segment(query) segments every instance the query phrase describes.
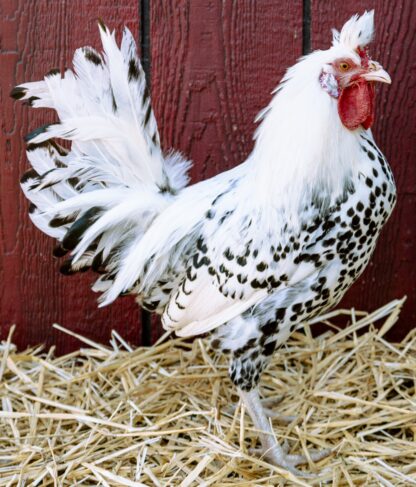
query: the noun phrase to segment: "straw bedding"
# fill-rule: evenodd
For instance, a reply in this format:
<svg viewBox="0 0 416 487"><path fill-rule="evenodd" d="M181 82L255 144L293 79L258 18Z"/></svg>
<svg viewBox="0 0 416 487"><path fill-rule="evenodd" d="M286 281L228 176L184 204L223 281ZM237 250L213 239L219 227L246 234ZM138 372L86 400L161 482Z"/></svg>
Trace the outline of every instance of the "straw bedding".
<svg viewBox="0 0 416 487"><path fill-rule="evenodd" d="M210 353L204 340L198 339L191 343L178 339L166 338L151 349L139 348L133 349L114 331L109 348L79 336L84 348L66 356L54 357L53 351L43 352L41 347L18 352L12 343L12 332L0 350L0 391L2 402L0 417L0 486L62 486L91 485L114 486L273 486L277 485L392 486L416 486L416 328L400 343L389 343L382 338L397 319L403 300L397 300L370 314L343 310L320 317L332 330L314 339L309 325L295 333L287 344L275 356L261 383L264 397L282 399L277 408L282 414L297 416L287 425L280 425L274 420L274 431L280 442L288 440L292 452L301 452L307 448L332 448L333 453L321 462L303 467L313 478L298 478L250 454L249 449L257 445L257 434L241 406L231 407L238 400L227 376L227 360ZM330 322L337 315L350 325L345 329L339 329Z"/></svg>

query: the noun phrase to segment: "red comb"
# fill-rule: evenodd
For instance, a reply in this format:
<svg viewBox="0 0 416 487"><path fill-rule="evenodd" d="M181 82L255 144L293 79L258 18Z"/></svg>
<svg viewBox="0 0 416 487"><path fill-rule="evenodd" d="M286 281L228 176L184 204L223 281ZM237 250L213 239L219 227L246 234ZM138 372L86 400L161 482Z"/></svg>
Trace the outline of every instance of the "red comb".
<svg viewBox="0 0 416 487"><path fill-rule="evenodd" d="M358 46L357 51L361 59L362 66L364 67L368 67L370 59L367 48L363 48L359 47Z"/></svg>

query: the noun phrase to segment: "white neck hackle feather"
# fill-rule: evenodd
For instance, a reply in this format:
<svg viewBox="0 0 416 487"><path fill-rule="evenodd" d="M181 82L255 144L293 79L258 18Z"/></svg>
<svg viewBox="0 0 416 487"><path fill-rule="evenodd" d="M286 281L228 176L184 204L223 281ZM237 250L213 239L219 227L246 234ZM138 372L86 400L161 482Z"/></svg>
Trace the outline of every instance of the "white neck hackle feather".
<svg viewBox="0 0 416 487"><path fill-rule="evenodd" d="M358 130L353 132L343 126L338 115L337 100L329 96L322 88L319 82L319 77L323 67L331 58L328 51L316 52L305 58L288 71L283 84L262 116L263 120L256 133L256 141L254 149L249 159L253 174L253 183L260 202L283 208L294 225L304 204L312 199L312 193L318 192L322 195L339 195L344 189L346 180L350 178L359 156Z"/></svg>
<svg viewBox="0 0 416 487"><path fill-rule="evenodd" d="M261 123L255 134L255 147L247 162L250 167L250 189L255 191L255 196L259 204L264 207L280 207L293 226L297 225L298 216L304 205L312 200L312 194L318 192L323 196L339 196L344 190L346 181L351 178L360 159L359 134L365 129L361 128L352 131L344 127L338 114L337 101L322 89L319 80L320 75L327 65L339 58L346 57L353 59L358 65L361 61L356 49L366 45L373 38L373 11L366 13L360 17L354 16L345 24L341 32L334 31L333 47L325 51L316 51L300 59L298 63L288 70L269 105L256 117Z"/></svg>

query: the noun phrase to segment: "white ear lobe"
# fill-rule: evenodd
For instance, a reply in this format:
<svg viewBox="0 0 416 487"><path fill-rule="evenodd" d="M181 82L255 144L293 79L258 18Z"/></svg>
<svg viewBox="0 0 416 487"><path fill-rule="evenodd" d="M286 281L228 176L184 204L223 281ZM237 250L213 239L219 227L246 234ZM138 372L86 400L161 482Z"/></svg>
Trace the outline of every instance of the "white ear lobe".
<svg viewBox="0 0 416 487"><path fill-rule="evenodd" d="M330 96L334 98L338 98L339 96L339 90L338 83L333 73L322 71L321 76L320 74L319 81L321 86Z"/></svg>

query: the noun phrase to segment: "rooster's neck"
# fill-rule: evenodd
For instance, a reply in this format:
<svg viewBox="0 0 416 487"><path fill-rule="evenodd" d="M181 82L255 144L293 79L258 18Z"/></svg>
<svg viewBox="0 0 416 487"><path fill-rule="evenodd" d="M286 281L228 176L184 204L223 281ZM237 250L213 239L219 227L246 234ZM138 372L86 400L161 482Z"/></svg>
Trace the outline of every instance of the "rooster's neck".
<svg viewBox="0 0 416 487"><path fill-rule="evenodd" d="M296 215L303 204L317 192L326 199L331 199L342 193L350 182L360 160L360 150L359 135L363 129L351 131L344 127L339 118L336 99L332 98L322 88L319 82L320 68L321 64L311 62L312 58L308 57L289 70L282 84L269 105L259 117L263 120L256 133L256 144L249 158L258 199L274 206L284 207L291 215Z"/></svg>

